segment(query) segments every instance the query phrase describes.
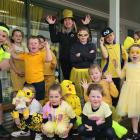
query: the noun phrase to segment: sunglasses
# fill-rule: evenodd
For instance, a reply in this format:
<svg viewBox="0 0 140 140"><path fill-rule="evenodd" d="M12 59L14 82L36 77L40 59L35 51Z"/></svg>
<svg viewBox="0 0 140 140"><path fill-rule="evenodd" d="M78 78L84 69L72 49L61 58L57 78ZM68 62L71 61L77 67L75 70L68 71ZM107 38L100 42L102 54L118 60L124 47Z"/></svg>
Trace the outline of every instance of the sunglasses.
<svg viewBox="0 0 140 140"><path fill-rule="evenodd" d="M78 34L79 37L85 37L89 35L90 34Z"/></svg>
<svg viewBox="0 0 140 140"><path fill-rule="evenodd" d="M131 54L140 54L140 50L134 51L135 50L131 50L130 53Z"/></svg>

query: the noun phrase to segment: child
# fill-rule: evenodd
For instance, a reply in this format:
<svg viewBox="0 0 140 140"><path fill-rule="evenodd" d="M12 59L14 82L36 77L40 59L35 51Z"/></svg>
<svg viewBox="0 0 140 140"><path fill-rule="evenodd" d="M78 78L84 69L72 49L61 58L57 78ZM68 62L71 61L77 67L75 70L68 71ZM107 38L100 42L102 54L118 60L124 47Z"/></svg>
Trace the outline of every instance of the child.
<svg viewBox="0 0 140 140"><path fill-rule="evenodd" d="M21 96L20 99L26 98L26 103L24 107L25 108L19 108L19 104L22 104L24 105L23 100L21 100L21 103L19 101L17 98L17 95L13 100L14 102L12 103L15 103L16 110L12 112L12 115L15 122L17 126L20 130L11 133L11 136L16 137L24 136L28 136L30 135L30 131L29 130L36 132L36 135L35 140L41 140L42 138L40 134L39 134L41 131L41 124L35 123L34 119L34 115L37 113L41 114L42 108L41 104L35 99L35 90L34 86L33 86L29 84L25 84L24 88L18 92L18 94L22 94L22 98ZM19 93L20 92L22 93Z"/></svg>
<svg viewBox="0 0 140 140"><path fill-rule="evenodd" d="M121 62L122 58L126 63L128 58L126 50L123 47L122 48L120 44L115 43L115 36L113 30L110 28L108 27L106 28L102 31L102 36L100 40L100 44L102 56L101 66L103 73L103 74L107 75L105 74L110 74L112 75L112 79L114 82L119 92L120 90L120 79L114 66L114 63L118 63L120 70L121 68ZM113 98L113 105L116 106L118 101L118 98Z"/></svg>
<svg viewBox="0 0 140 140"><path fill-rule="evenodd" d="M4 23L0 22L0 72L1 74L2 70L5 70L9 68L9 63L10 55L9 51L8 53L6 49L7 47L7 42L9 34L9 27ZM0 137L5 137L9 136L9 134L6 129L2 126L3 113L2 100L2 88L1 79L0 82Z"/></svg>
<svg viewBox="0 0 140 140"><path fill-rule="evenodd" d="M82 100L83 97L83 91L80 84L83 79L89 80L88 68L90 67L90 66L94 61L96 57L96 48L94 44L90 43L89 42L89 32L88 28L84 27L83 27L78 30L78 34L77 34L79 41L75 44L72 46L70 55L71 57L71 63L73 68L72 69L71 73L70 80L75 83L75 86L77 94Z"/></svg>
<svg viewBox="0 0 140 140"><path fill-rule="evenodd" d="M46 84L45 88L46 86L46 93L47 93L48 93L48 89L50 86L51 85L55 82L55 71L57 63L56 57L52 51L51 50L52 58L51 62L47 62L45 63L44 74L45 86ZM40 41L42 44L46 41L48 40L43 36L42 35L38 35L38 37ZM43 44L42 46L41 44L40 49L43 51L45 51ZM48 94L45 94L47 95L48 95Z"/></svg>
<svg viewBox="0 0 140 140"><path fill-rule="evenodd" d="M63 18L61 19L62 27L61 31L57 31L56 28L55 21L56 23L56 18L53 16L49 16L47 17L47 21L49 24L49 28L51 40L54 43L58 43L60 44L60 48L59 59L61 67L63 74L63 76L65 80L69 80L70 76L71 69L70 56L70 51L72 46L77 40L77 28L75 20L73 15L73 11L69 9L64 9L63 12ZM87 15L83 21L82 19L82 23L85 25L88 25L91 19L89 15Z"/></svg>
<svg viewBox="0 0 140 140"><path fill-rule="evenodd" d="M24 62L20 60L12 59L12 57L10 62L11 68L10 70L11 74L11 78L13 89L13 91L18 91L18 90L23 88L25 81L24 72L25 74L24 69ZM12 32L12 41L14 48L14 50L16 54L20 54L25 52L25 48L22 43L24 37L24 33L20 30L18 29L14 29Z"/></svg>
<svg viewBox="0 0 140 140"><path fill-rule="evenodd" d="M112 82L112 78L111 75L106 75L105 79L102 79L102 71L100 67L98 66L100 65L94 64L92 65L91 65L88 71L90 76L91 81L96 84L100 84L103 88L104 96L103 95L103 100L110 106L112 106L112 97L114 97L114 98L118 96L118 94L119 94L117 89L113 81ZM81 83L83 88L84 88L84 98L86 102L88 101L88 97L86 93L87 91L87 89L90 83L87 83L86 79L85 81L84 79Z"/></svg>
<svg viewBox="0 0 140 140"><path fill-rule="evenodd" d="M128 115L128 117L132 119L132 124L133 132L132 139L139 140L140 138L140 136L138 132L138 124L140 113L140 101L139 103L140 95L140 80L139 76L140 72L140 45L137 45L135 44L131 46L129 50L129 56L131 60L131 62L127 63L124 67L121 73L120 73L118 69L118 71L121 78L126 78L126 81L124 82L122 87L120 96L117 107L118 113L122 116ZM117 68L117 64L115 67Z"/></svg>
<svg viewBox="0 0 140 140"><path fill-rule="evenodd" d="M126 49L128 53L129 48L135 43L135 44L139 44L140 46L140 31L136 31L135 33L134 31L134 36L132 37L129 36L125 38L127 39L124 40L124 49Z"/></svg>
<svg viewBox="0 0 140 140"><path fill-rule="evenodd" d="M62 90L60 84L54 83L49 89L49 100L43 108L43 114L44 124L42 126L42 132L49 138L53 138L55 134L59 136L59 137L63 139L67 139L70 131L74 124L76 120L76 116L72 108L68 103L61 99L62 95Z"/></svg>
<svg viewBox="0 0 140 140"><path fill-rule="evenodd" d="M85 137L85 139L92 140L94 136L96 139L96 140L101 137L105 137L108 139L106 140L111 140L115 139L116 136L113 128L112 127L112 113L109 107L109 105L104 102L103 101L103 91L102 87L98 84L90 84L87 91L87 95L89 96L89 101L84 105L82 117L82 124L79 128L79 131L81 135Z"/></svg>
<svg viewBox="0 0 140 140"><path fill-rule="evenodd" d="M14 58L20 60L24 60L25 64L25 79L26 83L33 84L34 88L35 86L36 94L36 99L38 100L42 100L44 99L45 91L44 72L44 66L45 62L50 61L52 60L52 56L50 50L48 42L44 42L46 53L42 53L39 48L40 46L39 38L36 36L31 36L28 40L28 45L29 53L27 53L16 55L13 51L12 56Z"/></svg>

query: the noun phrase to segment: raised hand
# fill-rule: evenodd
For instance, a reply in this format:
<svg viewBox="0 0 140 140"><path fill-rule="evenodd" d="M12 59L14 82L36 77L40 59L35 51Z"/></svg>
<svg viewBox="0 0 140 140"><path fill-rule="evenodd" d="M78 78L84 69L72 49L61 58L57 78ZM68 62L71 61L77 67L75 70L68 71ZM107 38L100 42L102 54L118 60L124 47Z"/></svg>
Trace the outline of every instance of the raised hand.
<svg viewBox="0 0 140 140"><path fill-rule="evenodd" d="M106 79L105 80L109 83L113 82L112 81L112 75L110 74L105 75Z"/></svg>
<svg viewBox="0 0 140 140"><path fill-rule="evenodd" d="M86 81L85 79L81 81L81 85L85 91L86 90L87 90L89 85L87 81L87 79Z"/></svg>
<svg viewBox="0 0 140 140"><path fill-rule="evenodd" d="M86 15L85 19L83 20L84 19L81 20L84 25L86 25L90 23L91 19L90 15Z"/></svg>
<svg viewBox="0 0 140 140"><path fill-rule="evenodd" d="M48 16L47 15L46 20L49 24L55 24L56 20L57 19L52 16Z"/></svg>
<svg viewBox="0 0 140 140"><path fill-rule="evenodd" d="M104 37L101 37L100 40L100 46L103 46L104 44Z"/></svg>

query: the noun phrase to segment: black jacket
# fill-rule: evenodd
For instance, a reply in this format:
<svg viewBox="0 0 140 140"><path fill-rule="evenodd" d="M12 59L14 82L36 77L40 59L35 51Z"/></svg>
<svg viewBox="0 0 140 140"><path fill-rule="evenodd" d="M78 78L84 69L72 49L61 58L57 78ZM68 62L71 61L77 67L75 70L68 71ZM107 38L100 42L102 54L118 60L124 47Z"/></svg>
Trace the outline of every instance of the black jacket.
<svg viewBox="0 0 140 140"><path fill-rule="evenodd" d="M96 57L96 46L92 43L88 43L84 45L79 42L76 43L72 46L70 55L72 66L76 68L88 68L90 67L90 63L91 65L94 61ZM75 56L77 55L75 54L80 53L80 57ZM90 52L93 50L93 53Z"/></svg>
<svg viewBox="0 0 140 140"><path fill-rule="evenodd" d="M50 24L49 27L51 41L54 43L59 43L60 45L59 58L60 62L64 62L66 63L68 62L69 64L70 60L70 54L71 46L77 41L77 37L76 32L72 31L73 32L67 33L57 32L56 27L54 24Z"/></svg>

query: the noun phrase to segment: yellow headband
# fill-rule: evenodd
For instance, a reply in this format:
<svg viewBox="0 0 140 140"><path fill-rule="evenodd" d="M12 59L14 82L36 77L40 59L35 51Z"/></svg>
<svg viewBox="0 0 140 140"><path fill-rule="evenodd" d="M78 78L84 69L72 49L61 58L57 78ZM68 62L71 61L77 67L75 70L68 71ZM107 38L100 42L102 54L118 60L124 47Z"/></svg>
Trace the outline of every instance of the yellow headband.
<svg viewBox="0 0 140 140"><path fill-rule="evenodd" d="M6 27L2 26L0 26L0 30L5 31L8 35L9 37L9 31Z"/></svg>

